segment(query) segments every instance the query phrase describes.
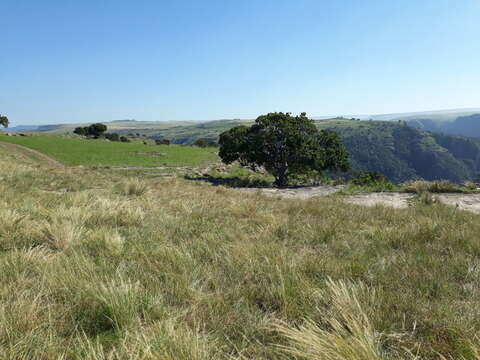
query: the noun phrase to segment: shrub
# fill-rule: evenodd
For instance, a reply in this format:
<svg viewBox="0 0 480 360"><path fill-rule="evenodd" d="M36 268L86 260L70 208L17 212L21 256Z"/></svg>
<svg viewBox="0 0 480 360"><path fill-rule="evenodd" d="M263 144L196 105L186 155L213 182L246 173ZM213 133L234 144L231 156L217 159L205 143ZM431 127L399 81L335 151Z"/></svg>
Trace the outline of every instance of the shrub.
<svg viewBox="0 0 480 360"><path fill-rule="evenodd" d="M129 179L120 184L120 191L123 195L132 196L132 195L136 196L140 196L146 193L148 189L148 188L147 184L142 181L135 178L133 179Z"/></svg>
<svg viewBox="0 0 480 360"><path fill-rule="evenodd" d="M130 142L130 141L127 137L123 136L121 136L120 139L120 141L126 143L126 142Z"/></svg>
<svg viewBox="0 0 480 360"><path fill-rule="evenodd" d="M78 127L74 129L74 133L82 136L86 136L96 138L103 136L107 129L107 126L98 122L87 127Z"/></svg>
<svg viewBox="0 0 480 360"><path fill-rule="evenodd" d="M110 140L111 141L119 141L120 139L119 135L116 133L105 133L104 135L106 139Z"/></svg>
<svg viewBox="0 0 480 360"><path fill-rule="evenodd" d="M213 147L217 147L218 145L218 144L210 140L204 139L198 139L192 144L195 146L201 147L202 148Z"/></svg>
<svg viewBox="0 0 480 360"><path fill-rule="evenodd" d="M421 192L423 193L419 193L417 200L420 203L426 205L431 205L435 203L436 201L436 200L432 195L430 192Z"/></svg>
<svg viewBox="0 0 480 360"><path fill-rule="evenodd" d="M170 140L166 139L156 139L155 142L156 145L170 145Z"/></svg>
<svg viewBox="0 0 480 360"><path fill-rule="evenodd" d="M468 181L463 184L463 185L465 188L466 189L472 191L478 190L480 187L480 185L474 182Z"/></svg>
<svg viewBox="0 0 480 360"><path fill-rule="evenodd" d="M453 192L462 192L462 189L458 185L454 184L447 180L431 181L416 180L403 184L402 188L404 192L415 193L420 194L426 192L438 193Z"/></svg>
<svg viewBox="0 0 480 360"><path fill-rule="evenodd" d="M371 171L373 172L366 172L358 174L356 177L351 180L351 183L355 185L362 186L372 186L389 183L388 182L388 181L384 175L380 173Z"/></svg>

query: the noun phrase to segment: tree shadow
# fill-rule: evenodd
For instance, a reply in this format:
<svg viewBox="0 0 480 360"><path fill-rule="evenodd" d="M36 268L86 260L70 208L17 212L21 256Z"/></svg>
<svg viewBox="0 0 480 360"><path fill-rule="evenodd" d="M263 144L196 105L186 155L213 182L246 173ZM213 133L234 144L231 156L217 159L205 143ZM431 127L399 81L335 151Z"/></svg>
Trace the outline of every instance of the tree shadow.
<svg viewBox="0 0 480 360"><path fill-rule="evenodd" d="M188 180L207 182L215 186L223 186L235 188L249 188L272 187L273 185L271 182L265 179L234 176L230 177L217 177L209 175L196 176L190 175L186 175L183 177Z"/></svg>

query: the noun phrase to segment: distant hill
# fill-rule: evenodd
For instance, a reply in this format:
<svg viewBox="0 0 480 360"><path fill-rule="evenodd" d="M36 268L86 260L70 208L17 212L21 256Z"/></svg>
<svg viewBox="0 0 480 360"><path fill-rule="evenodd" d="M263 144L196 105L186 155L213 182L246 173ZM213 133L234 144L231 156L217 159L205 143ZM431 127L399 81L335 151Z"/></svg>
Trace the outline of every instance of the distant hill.
<svg viewBox="0 0 480 360"><path fill-rule="evenodd" d="M456 119L458 117L471 115L476 113L480 113L480 108L465 108L463 109L435 110L431 111L398 113L380 114L359 114L341 115L343 118L348 119L374 120L386 121L395 120L406 120L422 118L427 118L437 121L447 121ZM314 116L313 119L320 120L331 118L333 116Z"/></svg>
<svg viewBox="0 0 480 360"><path fill-rule="evenodd" d="M450 120L444 121L433 118L419 118L405 119L408 125L424 130L431 131L436 131L451 134L461 135L480 138L480 112L478 113L465 116L460 116Z"/></svg>
<svg viewBox="0 0 480 360"><path fill-rule="evenodd" d="M21 126L18 126L7 128L0 127L0 133L1 131L8 132L33 132L37 131L38 127L39 126L31 125L23 125L25 126L19 125Z"/></svg>

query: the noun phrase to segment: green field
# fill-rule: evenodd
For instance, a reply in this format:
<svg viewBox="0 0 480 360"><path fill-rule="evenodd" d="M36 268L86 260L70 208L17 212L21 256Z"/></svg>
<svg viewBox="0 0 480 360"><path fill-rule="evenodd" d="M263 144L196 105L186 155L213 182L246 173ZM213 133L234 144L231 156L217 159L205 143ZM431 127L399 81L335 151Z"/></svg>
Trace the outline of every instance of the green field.
<svg viewBox="0 0 480 360"><path fill-rule="evenodd" d="M41 152L69 166L129 166L149 167L166 166L199 166L214 162L218 159L217 153L218 149L178 145L154 145L151 140L148 145L144 145L142 141L137 141L130 143L110 142L99 140L93 140L81 139L74 136L56 135L42 135L23 137L13 137L1 136L0 141L22 145Z"/></svg>

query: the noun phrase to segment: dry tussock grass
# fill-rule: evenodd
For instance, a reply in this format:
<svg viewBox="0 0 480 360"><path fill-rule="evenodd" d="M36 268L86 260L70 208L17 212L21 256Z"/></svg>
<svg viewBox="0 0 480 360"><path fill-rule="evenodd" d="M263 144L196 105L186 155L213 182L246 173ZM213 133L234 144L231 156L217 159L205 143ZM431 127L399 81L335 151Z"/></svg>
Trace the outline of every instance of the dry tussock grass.
<svg viewBox="0 0 480 360"><path fill-rule="evenodd" d="M0 161L0 275L0 358L7 359L372 359L479 359L478 297L480 290L478 258L480 254L478 216L440 205L426 206L422 204L403 210L350 206L337 199L281 200L188 182L178 179L125 179L123 175L84 169L40 170L26 158L6 154Z"/></svg>

